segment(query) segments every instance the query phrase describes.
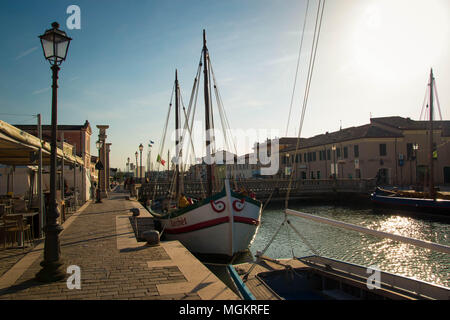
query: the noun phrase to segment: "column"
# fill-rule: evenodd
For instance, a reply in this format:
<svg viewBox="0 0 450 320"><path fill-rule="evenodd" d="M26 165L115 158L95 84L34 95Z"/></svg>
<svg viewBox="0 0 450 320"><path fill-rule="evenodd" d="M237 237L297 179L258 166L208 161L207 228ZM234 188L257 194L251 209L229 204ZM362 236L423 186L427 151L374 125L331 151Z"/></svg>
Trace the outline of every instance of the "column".
<svg viewBox="0 0 450 320"><path fill-rule="evenodd" d="M102 198L106 198L108 196L107 191L107 182L106 177L107 179L106 171L107 173L106 162L106 137L107 139L106 130L110 127L107 125L96 125L99 130L99 141L103 142L102 143L102 146L100 150L100 160L103 165L104 169L100 170L98 183L99 183L101 195Z"/></svg>
<svg viewBox="0 0 450 320"><path fill-rule="evenodd" d="M105 165L106 171L106 177L107 187L107 191L111 191L110 186L110 182L109 184L110 178L110 147L112 143L106 143L106 167Z"/></svg>

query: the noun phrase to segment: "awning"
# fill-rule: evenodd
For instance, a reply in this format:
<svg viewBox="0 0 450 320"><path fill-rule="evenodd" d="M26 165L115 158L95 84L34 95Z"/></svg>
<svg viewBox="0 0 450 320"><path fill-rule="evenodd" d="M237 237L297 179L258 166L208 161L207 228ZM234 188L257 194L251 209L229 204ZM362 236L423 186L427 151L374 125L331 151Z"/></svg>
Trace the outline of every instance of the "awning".
<svg viewBox="0 0 450 320"><path fill-rule="evenodd" d="M8 165L35 165L39 162L37 157L39 148L41 145L40 139L5 122L0 119L0 163ZM65 162L71 163L75 163L79 165L84 166L82 158L71 154L65 153L59 148L57 148L57 157L60 158L64 157ZM50 160L51 147L48 142L42 141L42 151L43 165L50 165Z"/></svg>

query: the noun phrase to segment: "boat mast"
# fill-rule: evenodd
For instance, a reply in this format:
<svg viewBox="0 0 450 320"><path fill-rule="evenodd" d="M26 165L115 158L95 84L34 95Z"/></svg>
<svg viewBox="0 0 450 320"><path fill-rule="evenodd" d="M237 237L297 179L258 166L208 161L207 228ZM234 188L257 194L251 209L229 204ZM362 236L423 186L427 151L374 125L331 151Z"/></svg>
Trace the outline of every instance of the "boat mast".
<svg viewBox="0 0 450 320"><path fill-rule="evenodd" d="M430 130L429 133L429 192L430 198L435 199L434 180L433 153L434 149L433 142L433 83L434 81L433 72L431 68L430 77L430 95L429 100L430 98L429 123Z"/></svg>
<svg viewBox="0 0 450 320"><path fill-rule="evenodd" d="M176 156L175 154L176 164L175 168L176 172L176 176L175 187L176 193L175 197L176 201L178 201L180 194L180 177L179 166L180 152L179 148L180 148L179 144L180 140L180 119L179 114L180 110L179 103L179 85L177 75L177 71L176 69L175 76L175 127L176 133L175 131L176 137Z"/></svg>
<svg viewBox="0 0 450 320"><path fill-rule="evenodd" d="M205 118L206 140L206 156L207 162L206 166L207 172L207 197L210 197L212 194L212 165L209 163L211 158L211 149L210 145L211 141L210 132L211 127L210 120L210 112L212 112L210 105L210 101L209 82L208 59L208 50L206 44L206 33L203 29L203 53L204 75L204 88L205 110Z"/></svg>

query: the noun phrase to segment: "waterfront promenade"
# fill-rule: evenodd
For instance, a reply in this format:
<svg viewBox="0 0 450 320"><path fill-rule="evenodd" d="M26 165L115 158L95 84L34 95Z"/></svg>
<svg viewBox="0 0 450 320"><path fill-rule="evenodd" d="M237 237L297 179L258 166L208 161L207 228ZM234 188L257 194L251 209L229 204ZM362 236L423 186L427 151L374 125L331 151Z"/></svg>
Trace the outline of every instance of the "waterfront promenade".
<svg viewBox="0 0 450 320"><path fill-rule="evenodd" d="M187 299L209 300L214 299L239 299L237 295L227 287L185 248L178 241L162 242L157 246L147 246L145 242L138 242L132 226L134 224L130 208L140 208L140 217L149 218L149 214L137 201L127 200L127 193L113 192L100 204L89 202L69 218L63 225L64 230L61 234L61 252L67 268L70 264L79 266L81 271L81 289L68 289L66 281L44 284L34 280L35 274L41 269L40 263L43 259L43 241L12 266L10 259L0 260L3 270L0 276L0 300L32 299L71 300L79 299L100 300L118 299L122 300L135 299L174 299L178 300Z"/></svg>

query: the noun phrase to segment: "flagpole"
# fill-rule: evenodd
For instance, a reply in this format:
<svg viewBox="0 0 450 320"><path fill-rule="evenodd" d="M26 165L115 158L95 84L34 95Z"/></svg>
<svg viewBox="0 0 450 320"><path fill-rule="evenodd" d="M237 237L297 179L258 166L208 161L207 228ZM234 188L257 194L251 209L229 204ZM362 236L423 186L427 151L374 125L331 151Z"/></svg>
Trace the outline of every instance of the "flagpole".
<svg viewBox="0 0 450 320"><path fill-rule="evenodd" d="M148 146L149 146L148 161L148 168L149 176L148 176L150 180L151 174L151 162L152 164L151 158L151 154L153 141L151 139L150 142Z"/></svg>

